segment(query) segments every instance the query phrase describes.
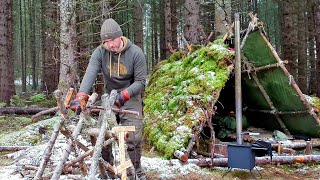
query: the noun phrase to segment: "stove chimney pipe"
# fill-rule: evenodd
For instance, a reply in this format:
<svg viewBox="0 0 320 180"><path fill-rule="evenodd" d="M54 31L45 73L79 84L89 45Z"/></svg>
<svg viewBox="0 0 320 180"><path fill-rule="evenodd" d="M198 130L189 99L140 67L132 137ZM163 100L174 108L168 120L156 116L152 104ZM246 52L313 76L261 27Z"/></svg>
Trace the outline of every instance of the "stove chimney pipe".
<svg viewBox="0 0 320 180"><path fill-rule="evenodd" d="M235 95L236 119L236 130L237 140L237 144L241 144L243 143L242 132L242 98L241 79L241 58L240 39L240 28L239 13L235 13L235 60Z"/></svg>

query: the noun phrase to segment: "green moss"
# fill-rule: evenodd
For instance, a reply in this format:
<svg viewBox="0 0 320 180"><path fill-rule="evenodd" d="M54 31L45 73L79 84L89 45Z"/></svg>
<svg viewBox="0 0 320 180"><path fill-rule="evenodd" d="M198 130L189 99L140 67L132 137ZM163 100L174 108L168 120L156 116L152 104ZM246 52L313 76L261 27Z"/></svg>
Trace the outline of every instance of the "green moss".
<svg viewBox="0 0 320 180"><path fill-rule="evenodd" d="M218 43L213 43L205 47L198 47L187 56L183 52L179 53L174 53L168 60L157 65L156 70L151 74L149 83L146 88L144 97L145 127L145 136L149 137L149 142L157 147L158 150L164 153L166 158L170 158L176 150L183 148L187 145L192 128L201 121L205 121L204 114L202 108L210 107L210 103L218 97L212 97L212 93L220 91L228 79L228 71L227 62L233 59L234 53L227 50L226 47ZM181 133L178 127L183 126L188 130Z"/></svg>
<svg viewBox="0 0 320 180"><path fill-rule="evenodd" d="M178 61L184 57L186 56L186 52L182 51L178 51L174 53L169 57L168 62L172 63L173 62Z"/></svg>
<svg viewBox="0 0 320 180"><path fill-rule="evenodd" d="M15 118L17 121L17 123L22 124L31 124L32 123L32 119L31 118L23 117L17 117Z"/></svg>
<svg viewBox="0 0 320 180"><path fill-rule="evenodd" d="M8 104L4 102L0 102L0 107L4 107Z"/></svg>
<svg viewBox="0 0 320 180"><path fill-rule="evenodd" d="M43 94L37 94L35 95L30 97L29 99L34 103L42 101L46 99L46 96Z"/></svg>

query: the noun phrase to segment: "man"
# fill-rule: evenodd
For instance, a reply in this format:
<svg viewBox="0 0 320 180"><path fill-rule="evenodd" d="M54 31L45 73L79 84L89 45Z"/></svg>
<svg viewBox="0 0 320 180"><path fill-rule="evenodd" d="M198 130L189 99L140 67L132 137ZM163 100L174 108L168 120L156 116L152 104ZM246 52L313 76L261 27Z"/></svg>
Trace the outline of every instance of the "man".
<svg viewBox="0 0 320 180"><path fill-rule="evenodd" d="M126 142L128 153L136 171L136 175L141 179L145 179L145 176L141 168L141 151L142 129L142 105L141 92L144 88L147 74L147 70L144 53L141 49L124 36L118 23L112 19L107 19L103 24L101 28L101 38L102 44L97 47L91 56L89 64L80 86L79 93L77 94L77 98L87 96L100 70L103 74L105 85L105 89L106 93L110 93L114 89L118 91L118 96L117 94L115 105L124 110L138 111L140 115L117 114L118 122L124 126L135 126L136 131L129 134L129 137ZM110 148L104 148L102 151L102 157L107 161L113 163L113 157Z"/></svg>

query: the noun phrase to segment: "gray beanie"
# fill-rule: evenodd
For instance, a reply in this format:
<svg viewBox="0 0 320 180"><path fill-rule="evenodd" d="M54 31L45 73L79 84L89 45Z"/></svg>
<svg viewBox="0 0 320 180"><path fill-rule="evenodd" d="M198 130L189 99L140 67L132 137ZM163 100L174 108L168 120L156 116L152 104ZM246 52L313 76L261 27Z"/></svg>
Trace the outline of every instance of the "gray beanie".
<svg viewBox="0 0 320 180"><path fill-rule="evenodd" d="M114 19L110 18L106 20L105 20L102 26L101 27L101 33L100 31L101 41L103 42L108 39L113 39L119 37L123 35L122 31L119 25Z"/></svg>

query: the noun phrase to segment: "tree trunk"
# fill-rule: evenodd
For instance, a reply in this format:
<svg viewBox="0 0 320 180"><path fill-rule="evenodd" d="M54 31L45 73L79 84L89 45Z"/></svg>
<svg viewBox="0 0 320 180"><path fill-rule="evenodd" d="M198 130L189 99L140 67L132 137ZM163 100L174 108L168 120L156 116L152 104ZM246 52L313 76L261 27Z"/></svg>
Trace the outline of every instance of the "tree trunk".
<svg viewBox="0 0 320 180"><path fill-rule="evenodd" d="M75 60L76 45L75 38L76 33L75 20L75 0L60 0L60 23L61 21L60 30L60 74L58 87L62 92L66 93L70 87L76 87L78 78L77 75L77 63Z"/></svg>
<svg viewBox="0 0 320 180"><path fill-rule="evenodd" d="M60 64L58 60L59 58L59 50L55 47L58 47L58 36L55 32L57 31L57 22L58 18L57 11L57 6L58 0L48 0L43 3L43 12L45 12L47 19L42 19L43 37L43 50L44 58L42 62L42 90L50 93L54 92L57 88L59 80L59 74ZM50 23L45 23L49 21Z"/></svg>
<svg viewBox="0 0 320 180"><path fill-rule="evenodd" d="M165 26L165 50L166 58L168 58L169 57L171 53L170 51L170 47L172 47L172 24L171 7L171 0L164 0L164 8Z"/></svg>
<svg viewBox="0 0 320 180"><path fill-rule="evenodd" d="M134 42L136 45L143 49L143 4L144 6L143 1L135 1L137 2L133 2L133 26Z"/></svg>
<svg viewBox="0 0 320 180"><path fill-rule="evenodd" d="M32 73L31 71L32 77L32 90L35 91L37 90L37 85L36 76L37 72L36 67L37 63L36 58L36 31L35 24L37 20L35 15L36 11L35 6L36 6L36 2L32 0L30 0L29 3L30 16L29 20L30 26L30 39L31 59L31 65Z"/></svg>
<svg viewBox="0 0 320 180"><path fill-rule="evenodd" d="M307 2L308 8L308 13L307 17L308 21L308 37L307 42L309 42L308 45L308 51L310 52L309 56L310 68L310 80L308 94L316 94L317 80L317 73L316 75L317 64L315 60L315 38L314 17L314 12L313 14L314 8L314 1L309 1Z"/></svg>
<svg viewBox="0 0 320 180"><path fill-rule="evenodd" d="M201 12L200 21L201 19L201 24L202 24L204 28L204 32L209 38L209 39L207 38L208 41L212 41L215 39L215 35L210 33L214 33L215 23L215 4L212 0L212 2L208 2L205 4L201 4L200 10Z"/></svg>
<svg viewBox="0 0 320 180"><path fill-rule="evenodd" d="M223 0L217 0L215 4L215 35L218 36L224 35L227 31L226 26L228 24L230 24L231 20L231 2L230 2Z"/></svg>
<svg viewBox="0 0 320 180"><path fill-rule="evenodd" d="M166 25L165 18L166 20L165 16L160 16L162 17L158 17L160 18L159 29L160 37L159 35L160 49L160 60L165 60L166 58L166 40L165 35L166 27L165 23ZM165 0L160 0L160 5L158 6L162 7L165 7ZM165 14L165 8L160 8L160 9L159 13L161 14Z"/></svg>
<svg viewBox="0 0 320 180"><path fill-rule="evenodd" d="M101 14L102 12L101 20L100 24L104 24L103 23L107 18L109 16L107 16L110 8L109 1L101 1L101 5L100 3L101 9Z"/></svg>
<svg viewBox="0 0 320 180"><path fill-rule="evenodd" d="M10 0L6 0L8 1L0 1L0 56L0 101L8 103L10 103L10 100L11 96L15 94L14 76L13 65L13 59L12 46L13 42L12 31L13 31L12 24L12 1Z"/></svg>
<svg viewBox="0 0 320 180"><path fill-rule="evenodd" d="M315 31L316 37L315 35L316 41L316 57L317 67L318 67L316 71L318 77L319 77L320 77L320 44L320 0L317 0L316 3L314 12L315 24ZM317 81L317 88L316 95L319 96L320 96L320 79L318 78Z"/></svg>
<svg viewBox="0 0 320 180"><path fill-rule="evenodd" d="M26 92L26 60L27 62L26 55L26 19L26 13L22 13L26 11L25 4L25 0L20 0L20 14L21 12L20 18L21 36L21 53L22 57L21 62L21 78L22 88L22 92Z"/></svg>
<svg viewBox="0 0 320 180"><path fill-rule="evenodd" d="M200 4L199 0L185 0L185 22L184 33L185 37L189 44L193 44L195 45L200 44L201 41L199 31L200 26L201 28L200 19Z"/></svg>
<svg viewBox="0 0 320 180"><path fill-rule="evenodd" d="M177 4L176 0L171 0L171 26L172 30L171 28L172 38L171 45L173 49L178 49L177 34L177 28L178 24L177 17Z"/></svg>
<svg viewBox="0 0 320 180"><path fill-rule="evenodd" d="M307 29L306 30L307 25L307 21L305 13L306 11L306 2L304 1L300 1L298 2L300 9L299 7L298 14L298 30L297 28L298 34L298 42L297 40L298 46L298 77L297 81L301 91L305 94L307 94L308 90L308 84L309 86L308 79L309 81L308 75L309 67L308 69L307 62L307 43L306 39Z"/></svg>
<svg viewBox="0 0 320 180"><path fill-rule="evenodd" d="M284 60L288 60L289 62L288 66L286 66L291 75L296 79L297 71L297 49L298 51L296 44L296 29L294 25L295 21L294 7L294 3L290 0L284 0L280 2L280 13L282 14L281 23L281 29L282 35L281 33L282 39L282 46L281 44L282 50L282 59Z"/></svg>

